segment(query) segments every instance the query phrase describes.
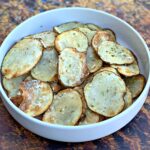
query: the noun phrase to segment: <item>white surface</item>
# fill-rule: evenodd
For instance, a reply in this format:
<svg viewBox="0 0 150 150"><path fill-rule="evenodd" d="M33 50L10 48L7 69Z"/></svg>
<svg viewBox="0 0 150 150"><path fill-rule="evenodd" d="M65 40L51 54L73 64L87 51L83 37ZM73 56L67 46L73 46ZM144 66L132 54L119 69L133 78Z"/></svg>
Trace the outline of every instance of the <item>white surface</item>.
<svg viewBox="0 0 150 150"><path fill-rule="evenodd" d="M6 53L13 44L25 36L31 34L51 29L53 26L70 21L79 21L85 23L93 23L101 26L106 28L110 28L116 33L117 39L120 43L129 48L132 49L138 58L138 60L140 63L140 68L145 76L147 80L146 85L142 93L134 103L127 109L118 115L112 118L102 122L94 124L83 126L69 126L55 125L42 122L34 118L29 117L15 106L8 98L0 83L0 91L2 99L6 107L12 116L23 126L29 130L37 134L46 138L60 141L75 142L87 141L92 140L106 136L118 130L124 126L135 117L135 116L139 111L144 103L148 93L150 84L150 56L148 48L145 43L141 36L129 25L125 22L120 19L109 14L104 12L91 9L83 8L64 8L60 9L57 9L45 12L35 16L27 20L15 28L7 37L4 41L1 46L0 53L0 65Z"/></svg>

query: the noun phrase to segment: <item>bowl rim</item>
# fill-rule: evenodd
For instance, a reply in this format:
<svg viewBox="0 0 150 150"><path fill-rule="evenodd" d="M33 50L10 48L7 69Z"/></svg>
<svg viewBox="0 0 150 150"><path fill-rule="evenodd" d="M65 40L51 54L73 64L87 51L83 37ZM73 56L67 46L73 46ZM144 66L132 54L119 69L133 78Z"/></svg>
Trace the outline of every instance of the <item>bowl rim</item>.
<svg viewBox="0 0 150 150"><path fill-rule="evenodd" d="M85 129L92 128L109 124L113 121L115 121L124 116L128 114L128 112L132 110L137 103L139 103L139 99L143 97L147 89L149 89L150 85L150 70L149 68L148 74L148 78L145 86L142 92L135 102L128 108L119 114L113 117L108 119L101 122L86 125L78 126L68 126L55 124L51 124L46 122L44 122L35 118L31 117L22 111L16 106L12 103L12 102L7 96L5 91L2 86L2 84L0 84L0 94L3 98L5 102L6 101L13 110L24 118L32 122L33 123L46 127L54 128L58 129L75 130ZM79 7L71 7L67 8L58 8L46 11L31 17L30 17L17 26L8 34L1 45L0 50L5 45L7 40L9 36L15 32L17 28L21 26L32 19L33 19L46 14L58 11L74 10L87 11L91 12L100 13L107 16L114 18L124 24L133 31L136 35L141 41L144 46L146 53L147 53L149 66L150 66L150 56L149 49L146 43L142 37L133 27L123 20L115 16L104 11L89 8Z"/></svg>

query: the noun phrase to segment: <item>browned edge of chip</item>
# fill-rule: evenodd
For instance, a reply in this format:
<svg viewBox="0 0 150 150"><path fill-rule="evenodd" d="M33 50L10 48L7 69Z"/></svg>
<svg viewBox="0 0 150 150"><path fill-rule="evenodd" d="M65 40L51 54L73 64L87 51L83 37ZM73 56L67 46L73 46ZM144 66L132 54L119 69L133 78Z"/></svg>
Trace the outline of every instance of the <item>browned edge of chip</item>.
<svg viewBox="0 0 150 150"><path fill-rule="evenodd" d="M112 32L113 36L114 35L116 41L116 35L114 31L112 29L108 28L103 28L103 31L108 31Z"/></svg>

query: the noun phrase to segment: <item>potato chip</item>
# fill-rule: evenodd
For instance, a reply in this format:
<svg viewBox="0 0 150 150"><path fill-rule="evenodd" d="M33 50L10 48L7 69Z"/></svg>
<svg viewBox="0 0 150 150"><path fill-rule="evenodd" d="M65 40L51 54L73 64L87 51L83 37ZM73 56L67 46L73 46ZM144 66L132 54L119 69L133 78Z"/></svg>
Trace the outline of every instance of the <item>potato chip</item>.
<svg viewBox="0 0 150 150"><path fill-rule="evenodd" d="M23 39L13 46L10 50L6 55L3 61L2 68L2 74L8 79L14 78L22 75L27 73L37 64L40 59L42 55L42 51L43 49L42 45L39 40L35 39Z"/></svg>
<svg viewBox="0 0 150 150"><path fill-rule="evenodd" d="M20 90L22 93L23 100L19 107L20 109L30 116L37 116L45 112L51 104L52 102L53 97L53 93L51 88L49 84L47 83L42 82L37 80L29 80L31 81L26 81L22 82L20 86Z"/></svg>
<svg viewBox="0 0 150 150"><path fill-rule="evenodd" d="M124 103L125 101L124 109L127 109L132 103L132 95L129 89L127 87L126 93L124 97Z"/></svg>
<svg viewBox="0 0 150 150"><path fill-rule="evenodd" d="M61 91L56 95L54 95L54 98L52 104L48 110L44 115L43 117L43 121L48 122L54 124L68 125L72 126L76 124L78 121L82 113L82 101L80 96L78 92L72 89L66 89Z"/></svg>
<svg viewBox="0 0 150 150"><path fill-rule="evenodd" d="M115 73L115 74L120 76L116 69L112 67L103 67L97 72L96 73L103 71L109 71Z"/></svg>
<svg viewBox="0 0 150 150"><path fill-rule="evenodd" d="M80 117L79 121L83 118L85 117L85 113L87 108L87 106L84 95L83 87L81 85L74 88L74 90L75 90L80 94L82 102L82 113Z"/></svg>
<svg viewBox="0 0 150 150"><path fill-rule="evenodd" d="M77 52L75 49L70 48L66 48L60 53L59 58L59 63L58 68L59 78L61 82L64 86L71 87L73 87L81 84L86 76L87 76L88 70L86 64L86 57L84 53Z"/></svg>
<svg viewBox="0 0 150 150"><path fill-rule="evenodd" d="M84 27L80 27L75 29L77 31L79 31L85 34L88 40L89 45L91 45L92 39L93 37L96 33L97 32L89 29L90 28Z"/></svg>
<svg viewBox="0 0 150 150"><path fill-rule="evenodd" d="M143 89L145 84L145 79L143 75L136 75L138 76L129 77L125 78L125 81L126 85L131 92L132 96L132 98L137 98L135 97L139 96Z"/></svg>
<svg viewBox="0 0 150 150"><path fill-rule="evenodd" d="M66 31L71 30L78 27L83 26L84 25L78 22L67 22L69 23L65 23L55 27L54 26L54 30L55 32L60 34L61 33Z"/></svg>
<svg viewBox="0 0 150 150"><path fill-rule="evenodd" d="M124 82L119 76L112 72L108 71L102 71L94 76L93 80L85 86L84 91L86 101L89 108L93 111L99 114L107 117L111 117L116 115L121 112L124 106L124 102L123 98L126 91L126 87Z"/></svg>
<svg viewBox="0 0 150 150"><path fill-rule="evenodd" d="M53 48L49 48L44 51L43 52L42 58L40 60L36 66L31 70L31 74L33 78L43 81L45 81L49 82L57 80L58 68L58 55L55 49Z"/></svg>
<svg viewBox="0 0 150 150"><path fill-rule="evenodd" d="M67 31L62 33L56 37L55 42L55 46L58 52L60 52L64 50L66 48L74 48L79 52L86 52L88 47L88 40L86 36L81 32L73 30L69 30L71 31Z"/></svg>
<svg viewBox="0 0 150 150"><path fill-rule="evenodd" d="M18 95L19 90L19 86L22 81L27 77L27 74L14 78L10 79L5 79L7 78L3 77L3 85L6 90L8 94L9 99L10 98L15 97Z"/></svg>
<svg viewBox="0 0 150 150"><path fill-rule="evenodd" d="M132 64L126 65L110 65L113 67L117 69L119 73L127 77L129 77L137 75L141 72L140 71L137 63L135 59L134 62Z"/></svg>
<svg viewBox="0 0 150 150"><path fill-rule="evenodd" d="M100 118L100 115L92 111L88 108L87 108L85 113L85 117L83 118L79 121L79 125L85 125L99 122Z"/></svg>
<svg viewBox="0 0 150 150"><path fill-rule="evenodd" d="M83 89L84 85L81 85L78 87L73 88L81 95L82 103L82 107L83 105L82 110L82 114L78 123L78 125L84 125L98 122L103 120L104 117L90 110L87 105L86 102ZM91 80L91 76L90 78L87 78L89 79L85 81L88 81L85 83L87 83ZM84 82L83 84L85 84Z"/></svg>
<svg viewBox="0 0 150 150"><path fill-rule="evenodd" d="M115 36L110 33L111 32L103 31L100 31L96 32L96 33L93 38L92 41L92 45L95 51L98 51L98 48L103 41L111 41L115 42L116 41Z"/></svg>
<svg viewBox="0 0 150 150"><path fill-rule="evenodd" d="M87 66L89 70L91 73L95 72L102 67L103 63L101 59L99 57L95 52L92 47L88 47L87 54L86 53Z"/></svg>
<svg viewBox="0 0 150 150"><path fill-rule="evenodd" d="M84 25L89 28L89 29L94 31L101 30L102 30L102 28L96 25L91 23L88 23Z"/></svg>
<svg viewBox="0 0 150 150"><path fill-rule="evenodd" d="M130 64L134 62L134 57L133 55L129 50L122 46L111 41L103 41L98 48L98 54L103 61L110 64L118 64L120 65L125 64Z"/></svg>

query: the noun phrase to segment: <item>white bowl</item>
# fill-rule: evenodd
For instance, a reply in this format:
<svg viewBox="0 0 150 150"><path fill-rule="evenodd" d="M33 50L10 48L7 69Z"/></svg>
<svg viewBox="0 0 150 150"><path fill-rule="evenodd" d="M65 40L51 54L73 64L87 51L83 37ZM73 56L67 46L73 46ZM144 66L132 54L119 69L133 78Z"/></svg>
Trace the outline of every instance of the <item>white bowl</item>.
<svg viewBox="0 0 150 150"><path fill-rule="evenodd" d="M1 97L7 109L14 119L27 129L36 134L46 138L55 140L59 141L74 142L80 142L92 140L100 138L108 135L118 130L124 126L130 121L134 118L141 108L148 94L150 83L150 56L148 48L145 43L143 39L140 35L135 29L125 22L120 19L105 12L100 11L86 8L62 8L48 11L37 15L28 19L15 28L6 38L1 46L0 55L0 65L4 57L7 52L13 44L22 38L30 34L36 33L47 30L52 29L52 27L69 21L77 21L85 23L92 23L96 24L105 28L111 28L115 32L117 37L117 41L121 44L134 51L134 52L138 58L138 60L142 74L145 76L147 81L144 90L134 103L127 109L118 115L112 118L102 122L89 125L81 126L66 126L50 124L40 121L27 115L14 105L7 96L1 84L0 85L0 91Z"/></svg>

